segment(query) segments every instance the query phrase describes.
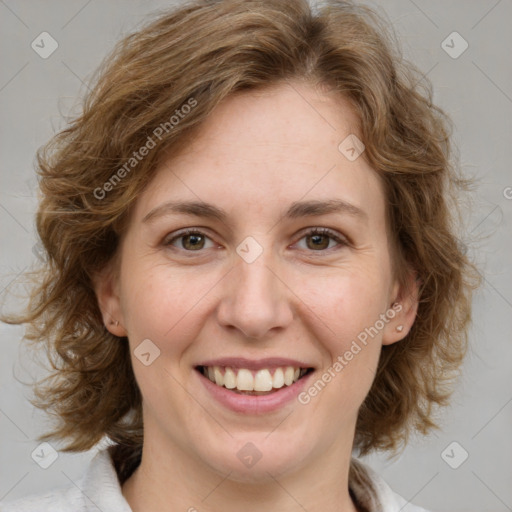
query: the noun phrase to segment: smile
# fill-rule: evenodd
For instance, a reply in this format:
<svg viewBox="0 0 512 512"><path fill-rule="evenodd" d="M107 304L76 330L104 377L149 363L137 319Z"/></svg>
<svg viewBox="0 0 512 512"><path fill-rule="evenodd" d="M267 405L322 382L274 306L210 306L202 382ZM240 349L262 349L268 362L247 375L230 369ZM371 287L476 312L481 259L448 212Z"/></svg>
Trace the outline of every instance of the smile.
<svg viewBox="0 0 512 512"><path fill-rule="evenodd" d="M198 366L197 370L218 386L228 389L236 393L247 395L266 395L275 392L284 387L290 386L309 373L314 370L311 368L303 368L290 366L286 366L270 368L262 368L258 370L253 370L246 368L239 368L216 366Z"/></svg>

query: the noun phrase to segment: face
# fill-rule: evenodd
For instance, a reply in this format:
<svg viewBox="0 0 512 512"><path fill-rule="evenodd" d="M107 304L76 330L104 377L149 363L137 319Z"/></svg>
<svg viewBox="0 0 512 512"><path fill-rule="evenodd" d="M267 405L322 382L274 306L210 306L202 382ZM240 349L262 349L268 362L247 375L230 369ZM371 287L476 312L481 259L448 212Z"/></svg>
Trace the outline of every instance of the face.
<svg viewBox="0 0 512 512"><path fill-rule="evenodd" d="M372 384L382 345L396 342L408 333L415 309L406 303L393 276L385 219L385 197L380 179L363 158L350 159L337 147L349 134L358 134L357 119L346 100L298 83L233 96L218 107L187 150L163 162L150 185L139 197L120 247L118 277L104 280L97 291L104 312L119 321L119 326L109 326L112 332L129 338L135 375L143 396L145 448L176 453L197 465L238 480L265 478L268 473L283 475L306 468L327 467L351 450L358 411ZM402 305L391 309L397 299Z"/></svg>

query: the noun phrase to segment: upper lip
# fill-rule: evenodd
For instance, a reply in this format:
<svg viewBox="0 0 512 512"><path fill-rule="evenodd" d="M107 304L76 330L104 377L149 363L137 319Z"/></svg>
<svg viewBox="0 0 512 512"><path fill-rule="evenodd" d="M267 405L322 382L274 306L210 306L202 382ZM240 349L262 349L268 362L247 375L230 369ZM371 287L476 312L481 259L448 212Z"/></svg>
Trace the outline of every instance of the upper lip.
<svg viewBox="0 0 512 512"><path fill-rule="evenodd" d="M207 366L211 367L215 366L222 367L228 367L240 369L258 370L266 368L270 369L273 368L291 366L297 368L313 368L313 366L305 362L291 359L278 357L266 358L255 360L239 357L228 357L224 358L220 358L204 361L195 366Z"/></svg>

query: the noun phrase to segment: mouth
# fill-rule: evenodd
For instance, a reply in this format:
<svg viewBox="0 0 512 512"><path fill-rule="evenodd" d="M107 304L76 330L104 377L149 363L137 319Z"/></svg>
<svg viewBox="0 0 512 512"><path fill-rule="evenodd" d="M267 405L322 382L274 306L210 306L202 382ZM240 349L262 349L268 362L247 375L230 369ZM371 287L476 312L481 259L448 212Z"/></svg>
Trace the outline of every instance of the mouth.
<svg viewBox="0 0 512 512"><path fill-rule="evenodd" d="M309 367L281 366L256 369L243 368L239 368L231 366L206 366L200 365L195 367L195 370L219 387L224 388L236 394L256 396L269 395L291 386L310 373L314 371L314 368Z"/></svg>

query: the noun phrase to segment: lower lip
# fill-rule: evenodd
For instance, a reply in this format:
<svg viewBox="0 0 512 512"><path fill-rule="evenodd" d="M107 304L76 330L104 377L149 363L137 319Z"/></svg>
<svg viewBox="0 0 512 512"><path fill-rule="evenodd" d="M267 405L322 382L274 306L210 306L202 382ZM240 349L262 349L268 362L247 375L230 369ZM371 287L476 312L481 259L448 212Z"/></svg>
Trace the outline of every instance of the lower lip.
<svg viewBox="0 0 512 512"><path fill-rule="evenodd" d="M202 383L209 392L219 403L237 413L252 414L262 414L276 411L297 398L311 376L314 372L309 373L290 386L284 386L277 391L266 395L247 395L241 394L231 391L224 387L218 386L200 372L196 371L199 376Z"/></svg>

